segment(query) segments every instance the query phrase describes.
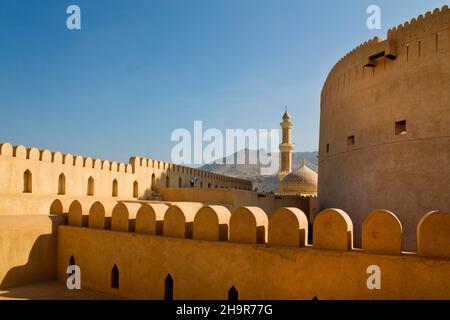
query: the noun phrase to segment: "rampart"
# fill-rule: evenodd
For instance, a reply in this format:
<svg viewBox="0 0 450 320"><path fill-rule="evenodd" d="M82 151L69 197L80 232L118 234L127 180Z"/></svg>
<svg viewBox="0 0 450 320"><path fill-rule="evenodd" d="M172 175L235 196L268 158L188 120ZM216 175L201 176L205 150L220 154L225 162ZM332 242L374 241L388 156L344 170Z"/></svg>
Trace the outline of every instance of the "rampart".
<svg viewBox="0 0 450 320"><path fill-rule="evenodd" d="M262 193L231 189L220 190L196 189L161 189L160 192L164 201L181 202L188 202L193 201L200 202L206 205L215 205L219 204L224 206L233 211L238 208L244 206L257 206L269 213L273 212L277 209L283 207L296 207L311 215L316 209L317 197L307 197L295 195L281 195L266 193Z"/></svg>
<svg viewBox="0 0 450 320"><path fill-rule="evenodd" d="M40 201L38 197L52 201L55 195L71 198L89 197L95 199L125 199L148 200L156 199L159 195L158 190L162 188L191 188L191 178L198 177L195 188L202 189L226 189L251 190L252 186L250 181L228 177L196 169L176 165L161 161L137 157L132 157L128 164L105 160L95 159L34 148L27 148L21 145L13 146L8 143L2 143L0 147L0 197L0 214L49 214L39 208L46 208L48 203ZM24 203L30 206L29 209Z"/></svg>
<svg viewBox="0 0 450 320"><path fill-rule="evenodd" d="M310 230L306 215L298 208L281 208L269 216L258 207L242 207L233 212L222 206L204 206L198 203L180 203L175 205L120 203L114 205L97 202L90 206L89 213L84 213L76 207L84 205L74 201L68 214L69 226L58 226L57 272L59 280L66 282L66 267L74 261L81 269L83 287L103 292L113 293L124 297L142 299L163 299L170 292L174 299L227 299L230 290L237 290L240 299L383 299L450 299L450 253L450 213L430 212L423 217L417 227L418 253L402 252L402 223L392 212L377 210L369 214L363 223L361 248L354 248L352 221L343 210L329 209L318 213ZM379 289L371 287L371 271L379 270ZM309 232L313 232L312 243L307 242Z"/></svg>
<svg viewBox="0 0 450 320"><path fill-rule="evenodd" d="M56 264L57 226L65 223L92 228L102 228L125 231L134 230L138 233L147 233L154 228L162 234L163 222L151 223L147 208L153 208L158 216L164 215L166 209L171 206L178 205L188 197L190 201L196 201L196 207L223 205L227 210L231 211L246 203L260 205L269 211L285 206L299 207L308 213L311 205L307 198L280 196L251 192L251 182L218 175L204 171L138 157L131 158L129 164L119 163L64 154L4 143L0 147L0 288L7 288L56 278ZM119 218L111 219L112 209L118 217L131 223L126 228ZM131 219L128 214L143 215L143 219ZM190 183L193 176L198 177L196 186L192 187Z"/></svg>

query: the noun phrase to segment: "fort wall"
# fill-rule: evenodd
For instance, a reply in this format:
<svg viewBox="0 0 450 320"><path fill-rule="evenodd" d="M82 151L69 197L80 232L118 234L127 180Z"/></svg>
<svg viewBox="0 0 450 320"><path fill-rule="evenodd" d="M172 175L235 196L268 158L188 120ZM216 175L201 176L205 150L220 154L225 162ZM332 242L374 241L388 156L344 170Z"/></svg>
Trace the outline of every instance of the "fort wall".
<svg viewBox="0 0 450 320"><path fill-rule="evenodd" d="M57 243L57 226L64 224L64 219L59 216L19 216L0 216L0 289L22 285L34 282L56 279Z"/></svg>
<svg viewBox="0 0 450 320"><path fill-rule="evenodd" d="M152 199L160 188L191 188L190 182L193 176L199 177L197 188L251 190L252 186L250 181L228 177L200 170L172 164L161 161L137 157L131 158L129 164L78 156L34 148L27 148L21 145L13 146L8 143L2 143L0 147L0 200L0 214L49 214L39 209L46 206L48 201L52 201L56 195L63 197L90 197L98 199ZM37 206L30 210L20 202L28 202ZM38 197L43 199L40 203Z"/></svg>
<svg viewBox="0 0 450 320"><path fill-rule="evenodd" d="M375 38L361 45L346 55L334 66L323 87L321 98L318 201L319 211L328 208L340 208L346 211L352 219L355 230L355 243L361 244L362 224L368 212L381 208L395 212L402 222L404 230L403 249L416 250L416 227L424 213L434 210L450 211L450 90L450 10L446 6L390 30L386 40Z"/></svg>
<svg viewBox="0 0 450 320"><path fill-rule="evenodd" d="M142 299L163 299L167 290L173 290L173 299L227 299L228 291L234 286L238 291L239 299L330 299L450 299L450 293L450 257L446 249L450 244L450 213L432 212L424 216L417 227L419 252L415 253L401 252L399 244L402 234L401 222L393 213L382 210L372 212L364 223L362 249L354 249L352 221L344 211L335 209L324 210L316 217L312 245L307 242L309 230L306 215L298 208L282 208L268 217L262 209L254 207L239 208L232 213L224 207L214 206L203 207L194 203L185 203L166 210L165 214L158 207L146 212L159 210L159 216L148 213L146 223L152 226L150 232L140 233L128 226L142 224L143 215L135 215L136 207L131 209L127 221L123 212L119 217L106 212L105 217L112 215L111 225L126 225L115 230L106 230L102 228L89 228L72 225L58 227L58 280L65 281L67 277L66 270L71 257L82 270L82 287L98 291L117 294L124 297ZM380 290L371 290L367 285L371 266L380 267L381 286ZM154 227L158 222L163 224L162 233ZM171 289L166 287L168 277L173 281ZM112 277L116 277L117 283L112 287ZM115 265L116 274L111 274Z"/></svg>
<svg viewBox="0 0 450 320"><path fill-rule="evenodd" d="M164 201L171 201L188 202L193 201L200 202L206 205L215 205L219 204L225 206L233 211L242 206L256 206L261 208L266 212L270 214L280 208L285 207L296 207L308 214L316 208L315 203L316 197L304 197L296 195L279 195L263 193L259 193L242 190L228 189L220 190L210 189L161 189L160 192Z"/></svg>

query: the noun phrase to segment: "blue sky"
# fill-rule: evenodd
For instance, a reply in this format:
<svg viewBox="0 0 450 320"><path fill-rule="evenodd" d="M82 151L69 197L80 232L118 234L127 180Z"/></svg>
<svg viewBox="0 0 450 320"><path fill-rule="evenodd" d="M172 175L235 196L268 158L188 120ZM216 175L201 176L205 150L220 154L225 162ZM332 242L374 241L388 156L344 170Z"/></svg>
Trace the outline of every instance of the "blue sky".
<svg viewBox="0 0 450 320"><path fill-rule="evenodd" d="M385 36L388 29L435 8L444 6L448 1L424 0L344 0L327 1L273 0L57 0L2 0L0 4L0 140L88 156L125 161L132 155L141 155L170 161L170 152L175 143L170 141L172 130L179 128L193 129L193 120L203 120L205 128L257 128L277 128L285 105L289 107L294 123L293 136L297 151L315 151L318 143L320 92L327 74L337 60L360 43L377 35ZM82 12L82 31L69 31L66 27L66 8L71 4L80 5ZM382 8L382 30L371 31L366 28L366 8L373 3Z"/></svg>

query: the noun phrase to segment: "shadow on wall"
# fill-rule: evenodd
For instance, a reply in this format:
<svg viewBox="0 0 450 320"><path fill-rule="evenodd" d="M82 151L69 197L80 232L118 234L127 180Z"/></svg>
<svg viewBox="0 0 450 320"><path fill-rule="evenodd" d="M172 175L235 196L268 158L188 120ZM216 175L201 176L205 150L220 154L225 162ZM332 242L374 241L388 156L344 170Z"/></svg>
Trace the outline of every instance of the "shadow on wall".
<svg viewBox="0 0 450 320"><path fill-rule="evenodd" d="M25 228L22 229L24 234L19 235L21 242L16 239L12 239L11 244L15 248L6 248L4 256L6 260L19 260L22 252L24 256L28 253L28 259L26 264L14 267L9 270L1 281L0 289L5 289L29 284L34 282L38 282L56 279L57 246L56 235L58 225L65 224L60 216L41 216L39 217L28 217L31 223L34 221L30 219L49 219L51 224L51 233L38 236L36 240L31 240L27 243L27 233L30 231ZM48 231L48 222L41 223L42 221L38 225L45 226ZM12 297L6 293L0 296Z"/></svg>

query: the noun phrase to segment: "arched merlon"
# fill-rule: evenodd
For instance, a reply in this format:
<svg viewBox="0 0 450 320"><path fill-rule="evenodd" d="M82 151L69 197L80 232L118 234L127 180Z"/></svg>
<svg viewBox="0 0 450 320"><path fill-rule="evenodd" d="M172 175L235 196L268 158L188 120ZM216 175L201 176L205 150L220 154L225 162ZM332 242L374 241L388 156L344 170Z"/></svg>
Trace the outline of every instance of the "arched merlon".
<svg viewBox="0 0 450 320"><path fill-rule="evenodd" d="M93 168L93 162L92 158L88 157L87 157L83 159L83 166L86 168Z"/></svg>
<svg viewBox="0 0 450 320"><path fill-rule="evenodd" d="M84 199L75 200L71 202L68 211L68 225L73 226L88 227L89 223L89 214L93 204L97 201L93 198L82 198ZM102 200L101 203L103 207L106 203L108 207L113 206L117 203L115 200L107 201L109 200Z"/></svg>
<svg viewBox="0 0 450 320"><path fill-rule="evenodd" d="M155 235L163 235L163 229L164 217L168 207L166 204L150 203L143 203L136 215L136 219L135 232L137 233Z"/></svg>
<svg viewBox="0 0 450 320"><path fill-rule="evenodd" d="M68 166L72 166L74 162L74 158L72 154L64 154L63 157L63 164L64 164Z"/></svg>
<svg viewBox="0 0 450 320"><path fill-rule="evenodd" d="M110 229L114 231L131 232L179 238L212 241L227 241L228 232L230 242L245 244L262 244L268 242L269 246L305 247L308 233L308 222L304 213L296 208L281 208L271 215L269 223L266 213L262 209L255 207L244 207L237 209L232 215L227 208L220 206L204 206L200 203L177 203L170 206L153 203L118 203L114 201L97 201L91 205L89 200L74 200L69 207L69 226L87 226L98 229ZM368 215L363 225L363 253L394 255L401 255L401 246L402 226L398 218L391 212L384 210L377 210ZM344 251L351 251L353 242L352 236L353 223L344 211L336 209L328 209L319 213L313 224L313 249ZM436 211L424 216L417 227L419 256L433 258L450 259L450 214ZM54 198L52 202L48 201L47 208L51 205L53 213L59 214L65 202ZM85 213L89 207L89 220ZM136 229L132 228L134 218ZM111 229L111 214L113 225Z"/></svg>
<svg viewBox="0 0 450 320"><path fill-rule="evenodd" d="M55 199L52 203L49 210L49 214L56 215L64 216L63 215L64 211L63 204L60 199Z"/></svg>
<svg viewBox="0 0 450 320"><path fill-rule="evenodd" d="M83 167L84 160L83 157L79 156L75 156L73 164L76 167Z"/></svg>
<svg viewBox="0 0 450 320"><path fill-rule="evenodd" d="M418 255L424 257L437 258L450 259L450 213L445 213L437 211L427 213L420 221L417 230L417 235Z"/></svg>
<svg viewBox="0 0 450 320"><path fill-rule="evenodd" d="M97 170L101 170L102 166L102 161L99 159L94 159L93 162L93 168Z"/></svg>
<svg viewBox="0 0 450 320"><path fill-rule="evenodd" d="M270 216L268 230L268 244L276 246L282 246L303 247L307 244L308 234L308 220L304 212L297 208L280 208Z"/></svg>
<svg viewBox="0 0 450 320"><path fill-rule="evenodd" d="M317 249L348 251L353 249L353 224L349 216L343 210L337 209L328 209L319 213L319 214L315 219L313 225L313 246Z"/></svg>
<svg viewBox="0 0 450 320"><path fill-rule="evenodd" d="M89 213L88 228L101 229L111 229L111 216L113 208L117 202L113 203L104 203L97 201L90 207Z"/></svg>
<svg viewBox="0 0 450 320"><path fill-rule="evenodd" d="M103 160L102 163L102 170L105 171L110 171L110 169L111 163L107 160Z"/></svg>
<svg viewBox="0 0 450 320"><path fill-rule="evenodd" d="M117 172L118 170L118 163L116 161L112 161L111 160L110 165L109 171Z"/></svg>
<svg viewBox="0 0 450 320"><path fill-rule="evenodd" d="M27 149L27 159L37 161L41 160L40 159L40 153L38 149L33 147Z"/></svg>
<svg viewBox="0 0 450 320"><path fill-rule="evenodd" d="M47 162L52 162L52 155L50 151L48 150L44 150L40 151L40 161Z"/></svg>
<svg viewBox="0 0 450 320"><path fill-rule="evenodd" d="M197 213L194 220L193 231L193 238L197 240L218 241L227 241L229 237L229 225L231 214L230 210L223 206L207 206L200 209Z"/></svg>
<svg viewBox="0 0 450 320"><path fill-rule="evenodd" d="M72 226L85 227L87 226L88 215L85 215L85 223L83 223L83 209L81 204L78 200L74 200L70 205L69 207L68 218L68 225Z"/></svg>
<svg viewBox="0 0 450 320"><path fill-rule="evenodd" d="M401 254L402 248L402 226L400 221L392 212L384 210L376 210L368 215L362 226L362 250L369 253L388 254L396 255Z"/></svg>
<svg viewBox="0 0 450 320"><path fill-rule="evenodd" d="M27 157L27 152L26 148L22 145L18 145L13 148L13 156L20 159L26 159Z"/></svg>
<svg viewBox="0 0 450 320"><path fill-rule="evenodd" d="M138 203L130 203L120 202L114 207L112 211L111 226L111 231L131 232L135 232L135 226L136 216L139 210L141 209L142 205Z"/></svg>
<svg viewBox="0 0 450 320"><path fill-rule="evenodd" d="M195 216L198 211L203 205L200 203L177 203L177 204L170 206L165 215L163 228L163 232L164 236L178 238L193 238L193 224Z"/></svg>
<svg viewBox="0 0 450 320"><path fill-rule="evenodd" d="M62 153L58 152L54 152L53 154L52 152L52 159L51 161L56 164L62 164L63 162L63 157Z"/></svg>
<svg viewBox="0 0 450 320"><path fill-rule="evenodd" d="M2 143L4 144L0 144L0 155L5 156L13 156L13 148L11 144L9 143Z"/></svg>
<svg viewBox="0 0 450 320"><path fill-rule="evenodd" d="M71 202L72 202L70 199L63 197L59 198L57 198L52 201L47 212L49 214L55 215L59 215L63 217L67 224L68 218L68 214Z"/></svg>
<svg viewBox="0 0 450 320"><path fill-rule="evenodd" d="M261 208L255 207L241 207L234 211L230 219L230 235L229 240L232 242L248 244L259 244L266 243L267 241L268 218L266 213Z"/></svg>

